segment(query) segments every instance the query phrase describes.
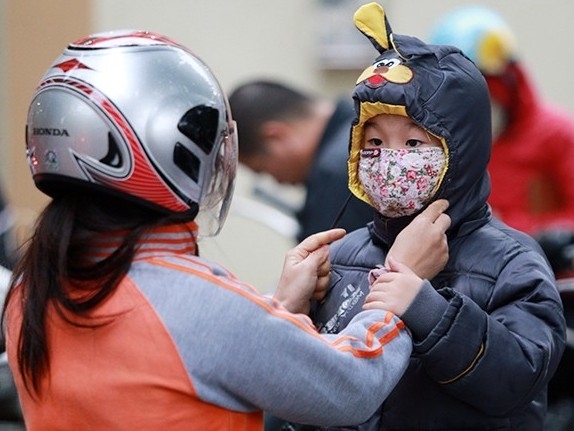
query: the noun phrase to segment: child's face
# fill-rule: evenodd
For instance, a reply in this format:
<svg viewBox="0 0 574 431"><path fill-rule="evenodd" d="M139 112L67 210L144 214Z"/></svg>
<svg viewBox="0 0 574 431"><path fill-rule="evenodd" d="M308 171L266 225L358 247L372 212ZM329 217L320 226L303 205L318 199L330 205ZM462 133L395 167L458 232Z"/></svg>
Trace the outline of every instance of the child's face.
<svg viewBox="0 0 574 431"><path fill-rule="evenodd" d="M382 114L374 117L364 124L364 134L358 167L358 176L363 190L368 197L371 204L383 216L391 218L412 215L429 203L438 189L446 167L446 158L441 141L417 125L410 118L399 115Z"/></svg>
<svg viewBox="0 0 574 431"><path fill-rule="evenodd" d="M364 138L362 146L363 149L385 148L390 149L406 149L436 147L443 148L440 140L427 132L419 126L414 123L410 118L399 115L382 114L369 119L364 126Z"/></svg>

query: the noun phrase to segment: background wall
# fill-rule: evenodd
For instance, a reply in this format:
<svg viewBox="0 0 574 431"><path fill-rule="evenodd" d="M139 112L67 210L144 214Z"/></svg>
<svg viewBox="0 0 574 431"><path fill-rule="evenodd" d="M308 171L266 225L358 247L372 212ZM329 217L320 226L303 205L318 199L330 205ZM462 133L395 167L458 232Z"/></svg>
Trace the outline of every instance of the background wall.
<svg viewBox="0 0 574 431"><path fill-rule="evenodd" d="M91 12L89 2L73 0L51 0L38 2L33 0L0 0L0 97L0 169L3 188L7 198L13 206L19 222L19 239L23 239L28 234L29 228L37 213L48 200L34 188L25 159L24 134L28 104L36 86L43 73L68 42L76 38L91 28Z"/></svg>
<svg viewBox="0 0 574 431"><path fill-rule="evenodd" d="M369 42L355 30L351 17L357 6L369 1L345 0L200 0L170 0L162 3L155 0L98 0L93 2L93 20L94 31L122 27L143 27L168 34L190 46L210 65L227 89L254 75L265 75L283 78L306 87L330 94L349 93L356 76L356 68L349 71L326 69L317 49L321 39L333 35L351 33L356 36L358 45L365 47L372 58L374 51ZM568 31L574 11L574 3L564 0L539 1L535 0L480 0L472 1L450 0L384 0L380 2L386 9L394 31L426 38L437 19L447 10L465 4L482 4L500 12L515 31L521 52L547 96L574 110L574 85L569 73L571 59L568 48L574 40L574 35ZM332 17L321 13L322 9L335 11L340 8L349 10L349 15Z"/></svg>
<svg viewBox="0 0 574 431"><path fill-rule="evenodd" d="M25 160L24 133L27 105L36 84L50 63L70 41L92 32L123 28L145 29L166 34L186 44L209 64L227 90L244 80L257 76L280 78L327 96L348 95L358 73L376 54L370 43L353 28L352 15L360 0L167 0L0 0L0 176L6 193L18 217L23 239L37 213L47 201L33 186ZM250 172L241 169L232 214L220 237L205 241L201 248L203 254L220 260L246 280L267 292L274 285L281 266L284 252L291 246L292 221L266 207L272 213L265 221L253 220L252 214L265 215L252 193L255 184L265 184L295 204L301 200L302 191L296 188L282 189L267 178L254 178ZM574 10L574 3L566 0L478 0L472 3L482 4L499 11L514 29L521 54L544 96L574 113L574 85L571 78L573 34L569 31ZM394 31L426 38L437 19L452 7L471 3L458 0L390 0L381 2L385 7ZM350 47L337 42L354 38ZM352 61L360 58L360 67ZM334 55L325 48L333 47Z"/></svg>

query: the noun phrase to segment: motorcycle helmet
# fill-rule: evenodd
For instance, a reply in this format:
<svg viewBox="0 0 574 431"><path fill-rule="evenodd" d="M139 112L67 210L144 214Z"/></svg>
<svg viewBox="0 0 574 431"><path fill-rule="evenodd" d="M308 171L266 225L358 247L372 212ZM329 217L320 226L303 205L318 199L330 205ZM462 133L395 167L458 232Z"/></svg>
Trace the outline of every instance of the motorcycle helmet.
<svg viewBox="0 0 574 431"><path fill-rule="evenodd" d="M501 16L494 11L482 6L464 6L455 9L445 15L436 24L431 32L430 43L440 45L450 45L458 47L473 61L485 78L490 92L492 113L492 133L495 140L508 128L510 124L518 115L519 82L522 73L519 69L517 58L516 41L514 35L509 26Z"/></svg>
<svg viewBox="0 0 574 431"><path fill-rule="evenodd" d="M27 158L35 185L51 198L72 189L94 189L140 203L166 214L185 213L191 218L197 218L201 235L218 234L225 219L233 190L237 164L237 145L236 130L225 94L207 66L188 49L162 35L141 31L122 30L91 35L71 43L47 70L36 89L29 107L26 132Z"/></svg>
<svg viewBox="0 0 574 431"><path fill-rule="evenodd" d="M507 23L495 12L485 7L479 6L463 6L455 9L438 21L431 32L429 44L450 45L458 47L468 56L485 75L498 75L503 73L509 63L513 62L516 54L516 44L514 35Z"/></svg>

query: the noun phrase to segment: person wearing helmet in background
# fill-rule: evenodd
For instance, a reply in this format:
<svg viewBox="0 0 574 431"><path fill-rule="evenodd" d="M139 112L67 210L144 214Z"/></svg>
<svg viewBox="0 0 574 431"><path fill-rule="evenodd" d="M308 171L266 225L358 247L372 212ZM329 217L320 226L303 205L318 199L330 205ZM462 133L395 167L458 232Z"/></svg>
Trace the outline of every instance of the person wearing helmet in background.
<svg viewBox="0 0 574 431"><path fill-rule="evenodd" d="M220 231L231 198L237 161L235 129L225 94L206 65L186 48L159 34L134 31L116 31L92 35L74 42L51 65L39 83L29 107L26 138L28 163L36 186L52 198L37 220L36 228L16 267L3 312L9 361L14 374L28 431L43 429L74 430L261 430L263 409L296 420L335 425L357 422L367 418L399 379L411 352L411 339L399 318L376 305L358 315L341 335L320 335L306 315L312 295L321 299L329 271L329 243L345 234L343 229L335 229L311 235L287 254L280 283L273 298L261 295L218 264L198 257L197 237ZM443 213L448 204L443 200L422 215L404 244L416 269L422 256L427 277L440 271L449 256L444 233L451 219Z"/></svg>
<svg viewBox="0 0 574 431"><path fill-rule="evenodd" d="M373 222L331 244L331 280L324 299L314 304L310 315L321 333L339 333L363 307L363 298L375 299L401 318L413 335L413 351L407 371L371 420L350 430L500 430L541 431L546 411L546 387L559 362L565 343L565 324L559 295L551 269L536 242L529 236L505 224L492 215L487 201L491 187L487 170L491 148L490 105L488 89L480 71L457 47L429 45L414 37L393 33L383 7L375 2L361 6L354 15L355 24L374 46L379 54L357 79L353 92L356 118L352 126L348 166L351 192L378 210ZM389 248L395 246L404 229L425 206L437 199L448 199L451 225L447 231L450 258L442 272L424 283L410 283L411 273L388 257ZM381 260L388 264L383 268L371 270Z"/></svg>
<svg viewBox="0 0 574 431"><path fill-rule="evenodd" d="M520 57L514 35L508 23L494 10L481 6L464 6L452 10L439 19L431 32L430 43L457 46L474 62L484 75L490 92L493 117L493 146L489 169L493 189L488 200L496 215L511 226L542 239L542 245L548 244L547 250L574 243L574 119L563 110L546 102L538 93ZM571 255L565 264L558 259L552 259L553 269L560 275L561 271L574 269Z"/></svg>

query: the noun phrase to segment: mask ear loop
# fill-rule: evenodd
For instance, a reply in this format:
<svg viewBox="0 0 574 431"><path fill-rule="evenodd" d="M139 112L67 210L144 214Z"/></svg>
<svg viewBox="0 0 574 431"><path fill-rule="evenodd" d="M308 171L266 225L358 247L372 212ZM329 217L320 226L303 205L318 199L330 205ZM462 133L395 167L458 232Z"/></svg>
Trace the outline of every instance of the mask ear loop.
<svg viewBox="0 0 574 431"><path fill-rule="evenodd" d="M334 220L330 228L331 229L338 227L340 221L347 207L352 196L352 193L349 193L342 206Z"/></svg>

